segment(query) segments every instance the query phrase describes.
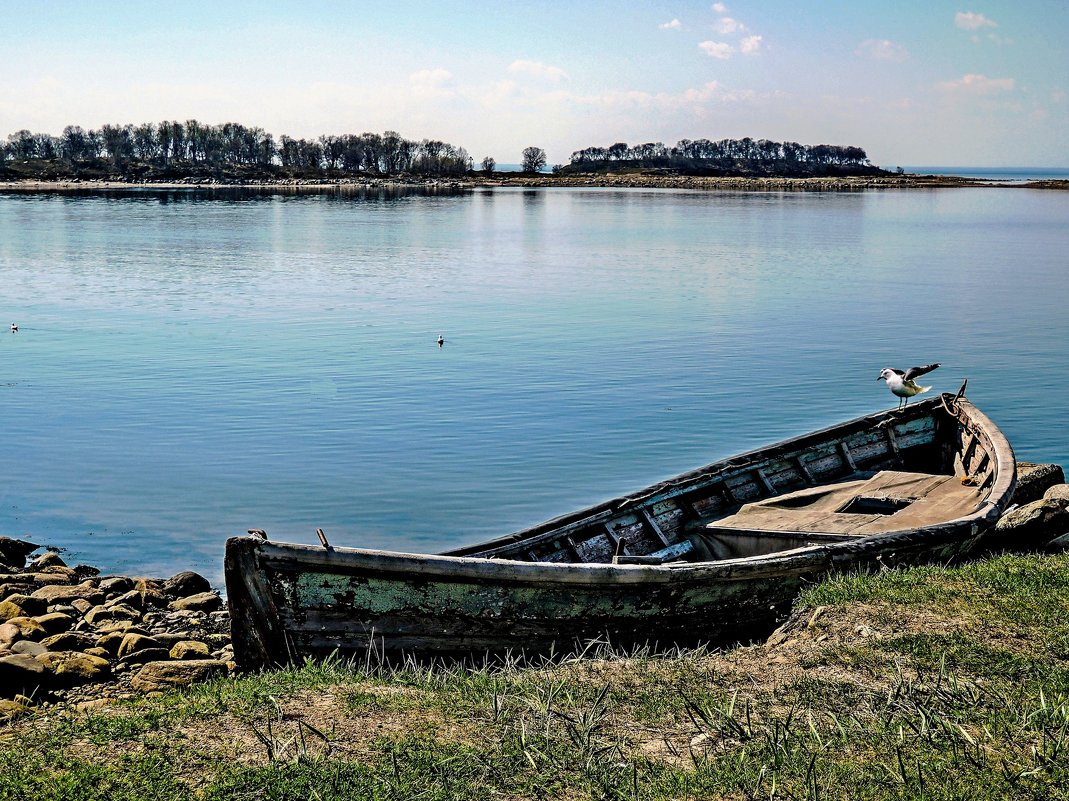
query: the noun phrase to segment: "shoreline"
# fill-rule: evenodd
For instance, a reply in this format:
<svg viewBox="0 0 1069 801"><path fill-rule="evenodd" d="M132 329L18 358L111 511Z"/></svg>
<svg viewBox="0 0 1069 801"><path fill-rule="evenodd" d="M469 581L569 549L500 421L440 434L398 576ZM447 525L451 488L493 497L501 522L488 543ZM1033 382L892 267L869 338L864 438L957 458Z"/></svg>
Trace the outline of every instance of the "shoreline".
<svg viewBox="0 0 1069 801"><path fill-rule="evenodd" d="M25 192L133 191L258 190L264 191L297 190L331 191L404 188L426 188L458 191L489 188L586 188L686 189L704 191L750 191L759 192L782 191L862 191L876 189L920 189L977 187L1023 189L1069 190L1069 180L1041 180L1024 182L951 176L911 174L880 176L790 178L786 177L721 177L636 174L530 175L518 173L479 177L427 179L406 177L256 180L191 178L174 181L125 181L121 180L39 179L0 180L0 192Z"/></svg>

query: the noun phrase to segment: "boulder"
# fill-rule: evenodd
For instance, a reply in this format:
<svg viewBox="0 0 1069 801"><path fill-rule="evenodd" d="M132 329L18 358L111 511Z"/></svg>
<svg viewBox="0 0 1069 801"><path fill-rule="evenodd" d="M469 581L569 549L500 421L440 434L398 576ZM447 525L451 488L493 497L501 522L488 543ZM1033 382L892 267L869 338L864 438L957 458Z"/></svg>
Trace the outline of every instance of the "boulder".
<svg viewBox="0 0 1069 801"><path fill-rule="evenodd" d="M117 650L117 656L122 659L134 653L147 649L159 649L163 648L162 644L157 640L149 635L138 633L127 633L123 637Z"/></svg>
<svg viewBox="0 0 1069 801"><path fill-rule="evenodd" d="M209 612L214 611L222 606L222 600L220 596L213 592L203 592L179 598L170 604L170 609L177 611L198 611Z"/></svg>
<svg viewBox="0 0 1069 801"><path fill-rule="evenodd" d="M19 700L11 699L0 699L0 722L10 722L26 715L33 711L31 706Z"/></svg>
<svg viewBox="0 0 1069 801"><path fill-rule="evenodd" d="M209 658L210 654L209 648L205 643L194 640L183 640L174 644L171 648L169 654L170 658L176 660L196 660Z"/></svg>
<svg viewBox="0 0 1069 801"><path fill-rule="evenodd" d="M45 613L49 606L44 600L21 593L14 593L7 596L5 600L9 601L24 609L29 616L37 616Z"/></svg>
<svg viewBox="0 0 1069 801"><path fill-rule="evenodd" d="M106 659L81 652L67 651L65 652L51 652L41 655L36 658L53 675L53 687L68 688L111 679L111 665Z"/></svg>
<svg viewBox="0 0 1069 801"><path fill-rule="evenodd" d="M113 606L96 606L86 612L84 617L85 621L94 627L98 627L102 624L118 621L138 621L142 615L140 611L124 604L117 604Z"/></svg>
<svg viewBox="0 0 1069 801"><path fill-rule="evenodd" d="M83 651L97 644L96 639L93 635L83 632L69 631L46 637L39 642L50 651Z"/></svg>
<svg viewBox="0 0 1069 801"><path fill-rule="evenodd" d="M129 654L121 661L129 666L134 666L146 664L146 663L167 660L170 658L168 649L161 647L146 648Z"/></svg>
<svg viewBox="0 0 1069 801"><path fill-rule="evenodd" d="M204 577L192 571L184 571L173 576L164 583L162 589L168 595L180 598L206 593L211 589L210 584Z"/></svg>
<svg viewBox="0 0 1069 801"><path fill-rule="evenodd" d="M984 539L985 545L991 548L1019 551L1043 548L1050 542L1069 532L1069 509L1058 500L1040 498L1011 510L1001 517L997 523Z"/></svg>
<svg viewBox="0 0 1069 801"><path fill-rule="evenodd" d="M76 585L50 585L42 586L32 592L30 597L42 599L48 604L67 603L75 606L75 601L84 601L92 605L100 604L104 599L104 594L97 589L91 582L87 581Z"/></svg>
<svg viewBox="0 0 1069 801"><path fill-rule="evenodd" d="M1042 498L1046 490L1055 485L1065 483L1064 472L1059 464L1040 464L1025 462L1017 462L1017 483L1011 500L1012 504L1023 505Z"/></svg>
<svg viewBox="0 0 1069 801"><path fill-rule="evenodd" d="M35 657L40 654L45 653L48 649L45 645L40 642L36 642L28 640L22 640L12 644L11 651L14 653L30 655Z"/></svg>
<svg viewBox="0 0 1069 801"><path fill-rule="evenodd" d="M0 535L0 564L9 567L13 567L20 570L24 568L27 556L40 547L32 543Z"/></svg>
<svg viewBox="0 0 1069 801"><path fill-rule="evenodd" d="M179 687L183 687L219 676L227 675L228 671L228 663L212 659L183 661L162 661L145 664L132 679L131 684L134 689L140 692L157 692Z"/></svg>
<svg viewBox="0 0 1069 801"><path fill-rule="evenodd" d="M69 615L57 612L42 615L38 615L33 618L47 631L48 635L53 635L70 630L75 622L74 618Z"/></svg>
<svg viewBox="0 0 1069 801"><path fill-rule="evenodd" d="M8 656L0 657L0 696L11 698L19 694L32 695L40 688L48 683L49 676L45 666L33 656L26 654L15 654Z"/></svg>
<svg viewBox="0 0 1069 801"><path fill-rule="evenodd" d="M19 640L30 640L39 641L48 635L46 631L35 619L28 617L15 617L0 625L0 642L14 643Z"/></svg>
<svg viewBox="0 0 1069 801"><path fill-rule="evenodd" d="M10 600L0 601L0 621L6 621L15 618L24 617L28 616L27 611L20 605Z"/></svg>
<svg viewBox="0 0 1069 801"><path fill-rule="evenodd" d="M1043 498L1047 500L1052 500L1061 503L1065 506L1069 507L1069 484L1055 484L1048 488L1044 493Z"/></svg>
<svg viewBox="0 0 1069 801"><path fill-rule="evenodd" d="M134 589L134 583L132 579L124 576L112 576L99 580L98 587L101 591L110 596L126 593Z"/></svg>
<svg viewBox="0 0 1069 801"><path fill-rule="evenodd" d="M49 550L31 561L28 568L33 571L37 571L52 567L68 567L64 561L56 551Z"/></svg>

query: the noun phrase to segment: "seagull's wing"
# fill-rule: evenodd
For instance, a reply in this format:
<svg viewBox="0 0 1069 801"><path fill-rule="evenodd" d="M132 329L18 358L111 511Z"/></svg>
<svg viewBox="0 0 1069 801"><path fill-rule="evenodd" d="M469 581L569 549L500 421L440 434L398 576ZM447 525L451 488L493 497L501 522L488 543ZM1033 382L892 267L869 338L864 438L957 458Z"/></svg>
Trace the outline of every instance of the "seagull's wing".
<svg viewBox="0 0 1069 801"><path fill-rule="evenodd" d="M897 368L889 368L891 371L895 373L899 376L904 376L906 372L902 370Z"/></svg>
<svg viewBox="0 0 1069 801"><path fill-rule="evenodd" d="M910 380L916 378L932 371L939 367L940 363L934 363L928 365L912 367L904 373L904 380Z"/></svg>

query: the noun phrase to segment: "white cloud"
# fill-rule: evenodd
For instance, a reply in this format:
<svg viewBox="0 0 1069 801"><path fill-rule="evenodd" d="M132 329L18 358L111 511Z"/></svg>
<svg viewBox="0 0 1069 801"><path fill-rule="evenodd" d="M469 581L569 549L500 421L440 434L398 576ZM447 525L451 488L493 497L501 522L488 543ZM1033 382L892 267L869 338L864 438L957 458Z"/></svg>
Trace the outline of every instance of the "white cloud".
<svg viewBox="0 0 1069 801"><path fill-rule="evenodd" d="M969 12L957 12L955 15L955 25L964 30L976 30L986 27L998 27L996 23L986 17L981 13Z"/></svg>
<svg viewBox="0 0 1069 801"><path fill-rule="evenodd" d="M727 11L727 6L721 2L717 2L712 5L712 9L715 13L720 14L725 14Z"/></svg>
<svg viewBox="0 0 1069 801"><path fill-rule="evenodd" d="M855 51L855 54L876 60L896 62L905 61L908 57L908 52L903 46L890 40L869 39L862 42Z"/></svg>
<svg viewBox="0 0 1069 801"><path fill-rule="evenodd" d="M558 67L547 65L541 62L521 59L513 62L508 66L508 72L546 80L557 81L568 78L566 71Z"/></svg>
<svg viewBox="0 0 1069 801"><path fill-rule="evenodd" d="M682 22L677 18L675 18L670 21L659 25L659 28L663 30L678 30L682 28Z"/></svg>
<svg viewBox="0 0 1069 801"><path fill-rule="evenodd" d="M1013 91L1015 84L1014 79L1010 78L993 79L979 74L966 74L962 78L937 84L937 88L945 92L987 95Z"/></svg>
<svg viewBox="0 0 1069 801"><path fill-rule="evenodd" d="M742 23L735 19L730 17L724 16L718 20L714 27L717 32L723 35L730 35L740 33L746 30L746 26Z"/></svg>
<svg viewBox="0 0 1069 801"><path fill-rule="evenodd" d="M452 83L454 76L449 71L442 68L428 69L418 71L410 75L409 79L413 84L425 86L443 87Z"/></svg>
<svg viewBox="0 0 1069 801"><path fill-rule="evenodd" d="M723 60L729 59L736 49L730 44L723 42L705 41L698 44L698 47L711 57Z"/></svg>
<svg viewBox="0 0 1069 801"><path fill-rule="evenodd" d="M740 45L741 52L748 55L756 53L760 48L762 43L763 37L759 35L752 35L741 40Z"/></svg>

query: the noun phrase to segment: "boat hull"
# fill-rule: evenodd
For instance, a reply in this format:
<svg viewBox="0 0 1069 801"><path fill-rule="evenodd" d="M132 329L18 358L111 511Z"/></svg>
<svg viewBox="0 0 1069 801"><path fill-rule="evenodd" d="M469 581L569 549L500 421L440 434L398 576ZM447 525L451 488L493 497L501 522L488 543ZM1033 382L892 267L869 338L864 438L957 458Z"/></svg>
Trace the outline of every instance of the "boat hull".
<svg viewBox="0 0 1069 801"><path fill-rule="evenodd" d="M347 657L381 654L459 655L487 652L567 652L597 640L622 648L644 645L659 647L743 641L765 636L787 613L801 588L835 571L952 561L962 556L997 518L1012 492L1015 472L1012 450L992 423L964 399L952 399L953 411L941 411L935 402L908 420L932 419L931 439L915 443L916 448L962 468L963 476L982 474L976 509L956 518L898 532L849 538L799 532L796 546L774 552L713 561L623 564L620 559L580 562L591 524L612 543L613 523L598 522L606 512L624 521L643 518L664 540L667 497L684 485L692 496L700 482L667 482L534 528L525 536L514 535L466 550L485 555L427 555L275 543L256 537L237 537L227 542L226 577L236 658L242 668L258 668L336 652ZM827 442L856 434L858 420L685 474L742 485L740 477L774 457L792 456L797 445L819 453ZM576 561L533 560L540 549L551 556L565 549ZM918 456L894 441L887 449L901 461ZM528 554L528 559L495 556L503 549ZM572 545L549 547L554 531ZM853 475L865 473L847 452ZM682 527L669 544L683 542Z"/></svg>

